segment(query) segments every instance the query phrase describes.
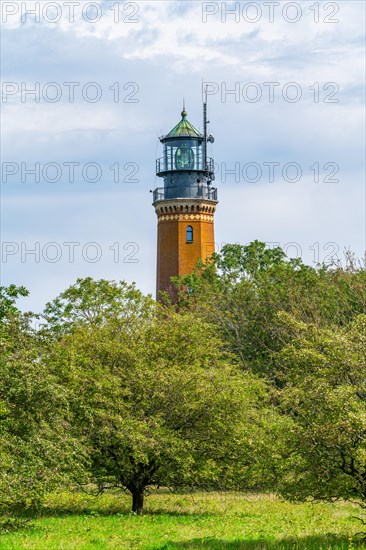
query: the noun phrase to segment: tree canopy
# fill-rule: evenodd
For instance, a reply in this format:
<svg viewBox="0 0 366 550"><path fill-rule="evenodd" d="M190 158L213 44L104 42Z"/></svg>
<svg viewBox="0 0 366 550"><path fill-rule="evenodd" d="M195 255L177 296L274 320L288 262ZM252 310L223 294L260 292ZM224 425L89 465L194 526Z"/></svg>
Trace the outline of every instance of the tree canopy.
<svg viewBox="0 0 366 550"><path fill-rule="evenodd" d="M337 498L366 500L366 315L358 315L348 326L331 330L301 323L283 313L280 320L293 332L293 338L276 356L276 371L282 387L277 393L281 413L292 419L293 430L284 434L284 461L281 465L280 487L283 494L294 499L315 498Z"/></svg>
<svg viewBox="0 0 366 550"><path fill-rule="evenodd" d="M13 285L0 288L0 505L3 513L19 508L39 506L47 493L64 483L97 487L98 491L117 486L132 495L132 510L140 514L149 487L257 490L273 490L290 499L354 499L365 501L366 464L365 309L366 270L349 255L345 265L309 267L298 259L288 259L280 248L270 249L256 240L247 246L227 245L206 264L199 263L193 274L175 280L179 299L175 305L159 304L125 281L80 279L46 305L39 328L34 328L35 315L20 313L15 300L28 294L26 288Z"/></svg>
<svg viewBox="0 0 366 550"><path fill-rule="evenodd" d="M273 353L280 350L287 340L286 328L278 320L278 313L284 311L293 315L296 319L322 327L345 326L358 314L365 312L366 304L366 271L348 254L346 266L322 266L316 268L306 265L299 259L288 259L280 248L271 249L259 241L255 241L247 245L225 245L220 254L214 254L212 260L205 264L199 264L193 274L175 280L180 292L180 308L188 308L214 324L229 348L240 360L243 368L249 369L272 376L273 370Z"/></svg>
<svg viewBox="0 0 366 550"><path fill-rule="evenodd" d="M7 313L6 322L1 325L0 344L1 353L0 358L0 508L3 512L21 508L35 507L41 503L45 494L58 485L70 480L79 471L85 454L79 440L72 438L67 389L60 385L52 373L46 360L46 344L31 327L31 318L16 311L12 304Z"/></svg>
<svg viewBox="0 0 366 550"><path fill-rule="evenodd" d="M144 494L149 486L208 488L250 487L256 480L252 460L253 449L263 426L266 397L265 385L252 375L242 373L222 352L222 346L211 325L199 321L190 313L182 315L167 309L158 309L148 324L141 324L137 318L111 318L102 326L84 326L59 341L54 357L54 367L62 376L61 382L73 390L72 408L75 420L76 432L87 439L90 453L91 475L100 487L120 487L130 492L133 498L133 511L141 514Z"/></svg>

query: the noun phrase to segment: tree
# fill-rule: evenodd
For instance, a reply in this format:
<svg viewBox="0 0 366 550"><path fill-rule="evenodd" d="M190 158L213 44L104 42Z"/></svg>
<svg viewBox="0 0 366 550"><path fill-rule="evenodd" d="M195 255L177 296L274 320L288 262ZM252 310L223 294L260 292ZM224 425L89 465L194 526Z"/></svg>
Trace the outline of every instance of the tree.
<svg viewBox="0 0 366 550"><path fill-rule="evenodd" d="M229 350L237 356L243 368L273 377L273 353L280 350L290 337L285 326L279 322L277 313L284 310L300 321L315 324L320 327L346 326L354 316L365 311L366 302L364 290L366 282L366 271L348 254L346 266L320 266L316 269L306 265L299 259L288 259L280 247L271 249L259 241L255 241L246 246L236 245L225 245L220 254L215 254L210 262L204 264L200 263L193 274L175 280L180 290L180 309L189 308L214 324Z"/></svg>
<svg viewBox="0 0 366 550"><path fill-rule="evenodd" d="M144 495L149 486L208 488L248 487L259 482L253 459L257 442L262 434L263 418L270 419L272 415L264 410L267 396L264 384L251 375L240 372L222 353L221 344L212 326L195 317L192 313L178 314L167 308L156 308L148 323L143 323L133 315L109 317L105 323L97 325L83 325L63 337L56 345L52 360L53 370L58 373L63 384L73 393L72 407L75 432L88 442L92 478L98 483L99 488L120 487L132 494L132 511L142 514Z"/></svg>
<svg viewBox="0 0 366 550"><path fill-rule="evenodd" d="M38 506L47 492L66 480L70 479L75 471L79 470L83 457L82 445L70 436L67 394L64 388L58 384L55 377L49 371L45 359L46 344L31 327L32 316L20 314L15 305L15 299L18 292L12 285L2 301L4 315L0 324L0 509L2 513L8 513L14 510ZM18 294L25 295L26 291L21 290Z"/></svg>
<svg viewBox="0 0 366 550"><path fill-rule="evenodd" d="M281 314L281 320L293 334L292 341L276 355L276 372L282 388L275 393L281 413L292 419L292 427L283 434L283 457L277 469L280 474L279 489L284 496L294 499L304 499L310 497L324 499L359 499L366 502L366 315L358 315L348 326L336 329L320 329L316 326L299 322L289 315Z"/></svg>
<svg viewBox="0 0 366 550"><path fill-rule="evenodd" d="M136 288L134 284L130 285L123 281L118 282L103 280L94 280L90 277L78 278L76 284L72 285L51 302L47 303L43 313L45 323L43 327L57 335L61 335L81 325L100 325L106 322L110 317L117 316L123 317L127 315L142 319L146 316L146 311L152 308L153 302L151 296L145 296Z"/></svg>
<svg viewBox="0 0 366 550"><path fill-rule="evenodd" d="M0 323L4 322L8 316L19 312L19 311L15 304L17 299L21 296L23 297L28 296L29 292L24 286L17 287L16 285L12 284L9 287L0 286Z"/></svg>

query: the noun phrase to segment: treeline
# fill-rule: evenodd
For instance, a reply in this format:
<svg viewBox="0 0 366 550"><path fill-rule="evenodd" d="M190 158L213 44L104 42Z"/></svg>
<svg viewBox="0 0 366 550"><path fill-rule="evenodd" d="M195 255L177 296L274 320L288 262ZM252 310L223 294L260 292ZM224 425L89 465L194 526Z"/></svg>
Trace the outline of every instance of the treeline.
<svg viewBox="0 0 366 550"><path fill-rule="evenodd" d="M157 303L131 285L88 278L79 280L46 306L42 316L19 312L15 299L28 293L24 287L2 287L0 298L0 507L3 515L41 506L48 492L67 486L95 487L97 493L116 487L131 494L133 512L142 513L145 492L152 486L199 489L274 491L290 499L322 498L366 501L366 317L365 268L348 255L345 265L310 267L298 260L288 259L280 248L270 249L256 240L248 246L228 245L208 263L198 265L194 274L175 281L174 300Z"/></svg>

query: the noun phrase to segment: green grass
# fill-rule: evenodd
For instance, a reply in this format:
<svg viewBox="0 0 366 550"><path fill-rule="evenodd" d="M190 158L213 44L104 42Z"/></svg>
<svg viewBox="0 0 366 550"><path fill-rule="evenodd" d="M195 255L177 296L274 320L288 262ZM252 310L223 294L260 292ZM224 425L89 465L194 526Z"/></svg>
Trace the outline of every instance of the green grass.
<svg viewBox="0 0 366 550"><path fill-rule="evenodd" d="M49 498L46 508L34 519L30 528L8 533L0 537L0 550L28 548L37 550L52 549L147 549L151 550L203 549L310 549L319 550L331 548L343 549L366 548L353 534L363 529L361 523L352 517L362 514L357 506L346 503L291 504L271 495L243 495L231 493L194 494L172 495L161 490L147 497L144 515L139 517L129 513L130 499L124 494L104 494L97 498L79 493L60 493Z"/></svg>

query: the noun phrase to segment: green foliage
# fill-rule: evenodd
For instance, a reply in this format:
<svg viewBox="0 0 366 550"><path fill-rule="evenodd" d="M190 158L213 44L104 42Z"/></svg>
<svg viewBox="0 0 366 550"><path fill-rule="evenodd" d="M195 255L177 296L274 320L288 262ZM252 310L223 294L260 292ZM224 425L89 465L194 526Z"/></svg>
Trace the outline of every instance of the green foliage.
<svg viewBox="0 0 366 550"><path fill-rule="evenodd" d="M285 328L278 320L278 312L285 311L301 321L325 327L344 326L357 314L365 311L366 301L365 291L366 279L366 271L356 264L352 256L348 255L346 269L339 266L322 266L317 269L304 265L300 259L288 259L280 248L269 249L261 242L255 241L246 246L236 245L225 245L220 254L215 254L211 262L198 265L194 274L175 280L181 290L180 297L180 308L193 310L203 318L212 322L230 350L239 358L243 368L266 374L271 378L273 369L272 353L279 351L289 338Z"/></svg>
<svg viewBox="0 0 366 550"><path fill-rule="evenodd" d="M365 498L366 469L365 432L366 411L364 317L366 298L366 270L348 254L346 266L320 266L316 269L305 265L299 260L288 260L279 248L270 250L262 243L256 241L247 246L228 245L207 264L199 264L195 273L176 281L181 289L180 307L194 312L214 325L229 350L238 358L243 369L261 373L273 386L273 402L282 419L276 418L272 429L277 436L274 442L265 435L260 452L261 459L274 474L275 484L289 498Z"/></svg>
<svg viewBox="0 0 366 550"><path fill-rule="evenodd" d="M0 363L0 510L4 512L16 509L34 507L39 505L48 491L67 478L67 473L74 469L80 458L80 445L70 437L69 430L67 392L57 382L50 372L43 356L43 345L31 328L29 316L8 315L6 323L2 325L0 343L1 352Z"/></svg>
<svg viewBox="0 0 366 550"><path fill-rule="evenodd" d="M22 297L28 296L29 292L27 290L24 286L17 287L17 286L13 284L7 287L0 286L0 323L4 322L5 319L9 316L18 313L19 311L15 304L17 298Z"/></svg>
<svg viewBox="0 0 366 550"><path fill-rule="evenodd" d="M46 305L43 316L46 322L45 327L57 334L63 334L82 324L89 325L100 325L110 318L116 316L124 317L133 315L137 318L143 318L146 310L152 307L152 300L150 296L146 297L135 288L134 284L130 285L123 281L118 282L102 280L94 280L90 277L83 279L79 278L76 283L63 292L55 299Z"/></svg>
<svg viewBox="0 0 366 550"><path fill-rule="evenodd" d="M303 499L308 497L332 499L337 498L366 500L366 315L358 315L349 326L335 330L324 329L298 322L291 317L281 314L281 320L293 334L292 342L284 347L276 356L276 371L282 387L277 396L282 412L293 420L293 428L284 434L285 459L281 463L280 487L283 494L289 498Z"/></svg>
<svg viewBox="0 0 366 550"><path fill-rule="evenodd" d="M7 533L21 529L29 529L33 526L29 518L14 517L8 516L2 516L0 519L0 534Z"/></svg>
<svg viewBox="0 0 366 550"><path fill-rule="evenodd" d="M157 308L153 316L144 324L134 317L111 318L101 326L82 326L59 342L54 358L55 368L74 395L72 407L75 415L75 426L89 441L93 476L101 486L121 486L133 495L133 511L141 512L144 492L149 485L208 487L227 487L254 483L255 473L251 473L253 450L263 422L266 394L264 385L251 375L241 373L222 353L220 342L215 335L212 325L203 322L190 313L183 315L166 308Z"/></svg>
<svg viewBox="0 0 366 550"><path fill-rule="evenodd" d="M280 248L269 249L257 240L248 246L228 245L207 264L199 264L195 273L177 281L181 295L177 307L158 304L127 283L80 279L46 306L41 330L32 330L32 314L22 315L16 308L15 299L28 293L23 287L0 288L0 505L4 512L39 506L49 491L64 482L95 483L100 491L117 486L132 496L132 509L139 514L143 510L144 496L151 487L226 489L278 490L290 499L321 498L365 499L366 458L365 315L365 271L350 258L346 268L339 266L312 268L297 260L288 260Z"/></svg>

